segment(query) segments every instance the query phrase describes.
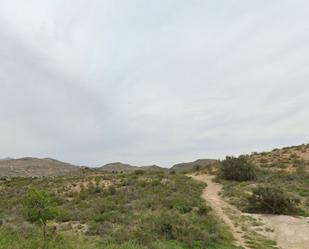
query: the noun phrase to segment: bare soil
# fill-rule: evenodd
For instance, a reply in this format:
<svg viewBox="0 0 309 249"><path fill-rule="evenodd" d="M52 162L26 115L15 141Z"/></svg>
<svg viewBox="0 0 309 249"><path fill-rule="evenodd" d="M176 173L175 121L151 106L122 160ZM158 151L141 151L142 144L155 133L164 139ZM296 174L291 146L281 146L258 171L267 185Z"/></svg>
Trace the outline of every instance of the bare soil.
<svg viewBox="0 0 309 249"><path fill-rule="evenodd" d="M283 249L309 249L309 218L303 217L297 217L282 215L268 215L256 214L252 216L261 221L266 225L274 230L274 233L265 233L265 235L276 241L279 246Z"/></svg>

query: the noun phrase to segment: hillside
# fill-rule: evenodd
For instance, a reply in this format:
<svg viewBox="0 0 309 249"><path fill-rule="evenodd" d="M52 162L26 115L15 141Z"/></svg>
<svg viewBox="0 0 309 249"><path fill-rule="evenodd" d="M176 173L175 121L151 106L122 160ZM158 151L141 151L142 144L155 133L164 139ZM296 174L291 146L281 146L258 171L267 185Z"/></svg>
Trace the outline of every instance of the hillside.
<svg viewBox="0 0 309 249"><path fill-rule="evenodd" d="M176 164L170 168L172 169L170 170L181 171L187 171L191 170L195 167L200 167L202 168L207 166L218 162L218 160L214 159L199 159L193 162L182 163Z"/></svg>
<svg viewBox="0 0 309 249"><path fill-rule="evenodd" d="M269 152L256 153L252 153L251 158L252 162L259 167L274 170L281 170L285 171L294 172L298 169L302 168L309 172L309 144L303 144L303 145L287 147L279 149L277 148Z"/></svg>
<svg viewBox="0 0 309 249"><path fill-rule="evenodd" d="M48 158L43 159L27 157L25 158L0 160L0 176L13 177L40 177L47 176L45 177L55 176L59 176L64 175L68 173L76 171L80 169L80 167L67 163L52 159Z"/></svg>
<svg viewBox="0 0 309 249"><path fill-rule="evenodd" d="M240 209L244 209L248 204L248 199L254 188L261 186L269 186L278 188L288 195L298 199L300 202L299 207L294 214L304 216L309 216L309 144L303 144L303 145L272 149L273 151L257 153L255 152L250 155L247 155L248 160L255 169L256 175L255 179L241 182L224 180L220 180L224 186L224 190L223 194L231 204L235 205Z"/></svg>

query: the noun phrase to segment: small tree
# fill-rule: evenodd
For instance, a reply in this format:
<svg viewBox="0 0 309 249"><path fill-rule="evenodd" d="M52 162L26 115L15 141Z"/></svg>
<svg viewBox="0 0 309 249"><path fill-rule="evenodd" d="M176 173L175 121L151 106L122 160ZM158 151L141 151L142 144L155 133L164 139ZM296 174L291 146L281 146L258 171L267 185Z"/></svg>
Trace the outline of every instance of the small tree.
<svg viewBox="0 0 309 249"><path fill-rule="evenodd" d="M241 156L237 158L233 157L226 157L226 159L222 161L221 174L221 178L228 180L242 181L253 180L256 178L256 171L254 165L251 164L246 156Z"/></svg>
<svg viewBox="0 0 309 249"><path fill-rule="evenodd" d="M41 227L44 238L46 237L46 229L47 221L53 219L57 217L59 213L56 206L55 202L51 199L47 192L40 190L34 189L30 189L26 194L23 200L23 213L26 219L31 222L37 224Z"/></svg>

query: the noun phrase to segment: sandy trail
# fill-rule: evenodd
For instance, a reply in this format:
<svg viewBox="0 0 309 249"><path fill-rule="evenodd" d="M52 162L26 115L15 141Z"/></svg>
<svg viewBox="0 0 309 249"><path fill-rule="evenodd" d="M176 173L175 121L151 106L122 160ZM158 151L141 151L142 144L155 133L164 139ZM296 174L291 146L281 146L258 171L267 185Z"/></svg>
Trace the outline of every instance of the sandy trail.
<svg viewBox="0 0 309 249"><path fill-rule="evenodd" d="M236 245L241 246L246 249L251 249L246 244L244 239L245 233L240 229L242 228L236 226L224 210L232 210L234 214L249 216L262 222L264 226L273 230L273 232L265 232L265 230L255 231L272 240L276 241L279 247L283 249L309 249L309 217L297 217L282 215L245 214L241 212L235 207L227 203L219 194L222 189L222 185L213 181L214 176L208 175L192 175L191 177L197 180L206 182L207 186L203 191L202 196L224 222L225 224L229 226L236 241ZM254 228L248 228L254 230Z"/></svg>
<svg viewBox="0 0 309 249"><path fill-rule="evenodd" d="M226 209L231 209L235 212L239 212L239 216L240 215L242 214L233 206L232 206L223 200L223 198L218 194L220 193L222 189L222 185L214 182L212 181L214 177L215 176L205 175L192 175L191 177L196 180L202 181L207 183L207 186L203 191L202 197L207 201L207 204L211 206L216 213L230 229L235 239L235 244L236 246L240 246L246 249L251 249L246 245L245 240L243 237L245 235L243 231L242 231L240 227L236 227L232 221L229 217L224 211Z"/></svg>

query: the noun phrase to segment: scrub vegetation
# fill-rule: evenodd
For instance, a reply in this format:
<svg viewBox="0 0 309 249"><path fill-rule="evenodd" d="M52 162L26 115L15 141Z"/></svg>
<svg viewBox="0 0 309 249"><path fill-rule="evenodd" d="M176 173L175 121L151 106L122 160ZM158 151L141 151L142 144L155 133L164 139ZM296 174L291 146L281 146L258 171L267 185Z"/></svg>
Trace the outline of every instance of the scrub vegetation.
<svg viewBox="0 0 309 249"><path fill-rule="evenodd" d="M35 178L22 178L2 179L0 186L0 191L2 198L0 205L0 248L27 249L50 248L54 249L79 248L83 249L94 248L133 248L167 248L171 249L192 248L229 249L236 248L232 244L232 237L228 229L214 217L211 210L200 197L205 184L193 180L183 174L172 172L150 172L138 170L133 172L123 173L104 173L87 169L73 177ZM44 221L46 225L46 235L40 231L41 227L45 230ZM40 204L38 210L36 204ZM41 215L45 217L43 222Z"/></svg>

